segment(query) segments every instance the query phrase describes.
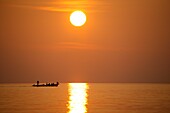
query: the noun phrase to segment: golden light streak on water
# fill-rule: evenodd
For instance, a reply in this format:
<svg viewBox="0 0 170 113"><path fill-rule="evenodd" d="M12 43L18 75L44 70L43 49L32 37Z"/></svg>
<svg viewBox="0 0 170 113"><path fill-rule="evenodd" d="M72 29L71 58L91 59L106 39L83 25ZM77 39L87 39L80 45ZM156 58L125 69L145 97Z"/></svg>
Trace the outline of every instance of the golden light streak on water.
<svg viewBox="0 0 170 113"><path fill-rule="evenodd" d="M68 113L85 113L87 112L87 108L88 100L87 101L88 92L87 92L89 87L87 83L69 83L68 86L69 99L68 102Z"/></svg>

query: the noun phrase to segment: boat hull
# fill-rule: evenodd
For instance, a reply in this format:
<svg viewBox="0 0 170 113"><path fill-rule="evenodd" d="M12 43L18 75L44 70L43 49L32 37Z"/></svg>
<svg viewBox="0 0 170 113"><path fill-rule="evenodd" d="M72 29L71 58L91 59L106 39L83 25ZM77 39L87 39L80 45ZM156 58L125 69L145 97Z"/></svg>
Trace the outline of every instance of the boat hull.
<svg viewBox="0 0 170 113"><path fill-rule="evenodd" d="M58 85L31 85L34 87L58 87Z"/></svg>

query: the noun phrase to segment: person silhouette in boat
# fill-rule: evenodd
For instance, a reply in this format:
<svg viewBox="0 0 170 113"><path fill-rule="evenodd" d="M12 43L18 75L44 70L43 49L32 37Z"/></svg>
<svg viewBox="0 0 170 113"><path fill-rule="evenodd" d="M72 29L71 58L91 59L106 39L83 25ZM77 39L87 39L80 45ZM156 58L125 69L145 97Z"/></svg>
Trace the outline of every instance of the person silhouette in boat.
<svg viewBox="0 0 170 113"><path fill-rule="evenodd" d="M39 85L39 81L37 81L37 87Z"/></svg>
<svg viewBox="0 0 170 113"><path fill-rule="evenodd" d="M54 83L51 83L51 86L54 86Z"/></svg>
<svg viewBox="0 0 170 113"><path fill-rule="evenodd" d="M59 82L57 82L56 84L58 87L59 83Z"/></svg>

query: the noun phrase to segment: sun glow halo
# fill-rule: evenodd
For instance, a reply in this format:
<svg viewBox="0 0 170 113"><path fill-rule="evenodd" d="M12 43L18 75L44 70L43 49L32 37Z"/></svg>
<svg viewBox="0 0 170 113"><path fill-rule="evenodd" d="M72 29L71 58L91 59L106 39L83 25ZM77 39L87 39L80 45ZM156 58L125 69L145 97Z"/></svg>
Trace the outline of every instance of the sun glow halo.
<svg viewBox="0 0 170 113"><path fill-rule="evenodd" d="M74 11L70 16L70 20L71 24L78 27L84 25L86 21L86 16L84 12L80 11Z"/></svg>

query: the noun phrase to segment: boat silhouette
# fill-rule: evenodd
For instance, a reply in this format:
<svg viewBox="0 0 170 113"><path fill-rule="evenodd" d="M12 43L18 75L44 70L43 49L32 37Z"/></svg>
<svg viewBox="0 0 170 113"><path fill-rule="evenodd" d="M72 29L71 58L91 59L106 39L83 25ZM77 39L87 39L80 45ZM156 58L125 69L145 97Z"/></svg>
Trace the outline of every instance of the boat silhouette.
<svg viewBox="0 0 170 113"><path fill-rule="evenodd" d="M37 81L37 84L34 84L31 86L36 87L55 87L59 86L59 82L56 82L56 84L54 83L50 83L42 84L41 85L39 81Z"/></svg>

